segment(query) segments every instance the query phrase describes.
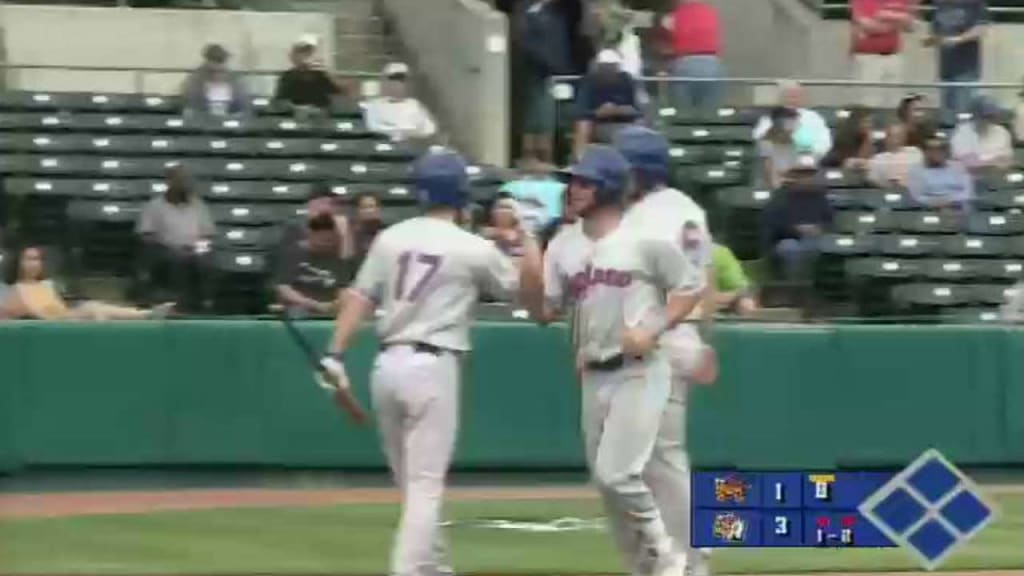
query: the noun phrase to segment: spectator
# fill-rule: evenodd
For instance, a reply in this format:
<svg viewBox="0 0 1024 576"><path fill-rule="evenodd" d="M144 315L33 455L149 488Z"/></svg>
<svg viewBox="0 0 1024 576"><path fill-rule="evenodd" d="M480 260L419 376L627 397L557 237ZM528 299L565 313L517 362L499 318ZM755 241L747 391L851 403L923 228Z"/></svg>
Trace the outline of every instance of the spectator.
<svg viewBox="0 0 1024 576"><path fill-rule="evenodd" d="M1024 143L1024 89L1019 94L1020 99L1017 105L1014 113L1015 119L1015 134L1016 138L1019 143Z"/></svg>
<svg viewBox="0 0 1024 576"><path fill-rule="evenodd" d="M986 0L935 0L931 25L931 32L924 42L926 46L935 46L938 54L939 78L941 82L977 82L981 75L981 43L989 18ZM953 122L958 114L967 110L975 90L970 87L947 87L942 89L942 107L946 122Z"/></svg>
<svg viewBox="0 0 1024 576"><path fill-rule="evenodd" d="M359 263L364 258L377 234L384 228L379 201L374 195L367 193L356 196L355 203L356 210L352 231L354 256Z"/></svg>
<svg viewBox="0 0 1024 576"><path fill-rule="evenodd" d="M322 182L313 184L303 217L294 220L285 225L284 231L276 255L278 259L283 258L289 249L302 241L308 233L308 223L310 219L322 214L327 214L334 219L339 241L338 246L340 258L345 259L351 258L354 254L354 244L348 220L344 215L338 213L336 201L337 197L333 192L329 184Z"/></svg>
<svg viewBox="0 0 1024 576"><path fill-rule="evenodd" d="M905 129L907 145L916 147L923 150L926 139L935 132L935 128L929 120L927 112L922 105L926 99L923 95L912 93L901 99L897 109L897 117L899 122Z"/></svg>
<svg viewBox="0 0 1024 576"><path fill-rule="evenodd" d="M96 301L87 301L72 307L68 305L59 292L53 280L49 279L44 262L44 251L38 246L30 245L21 250L16 256L9 270L8 281L12 285L0 306L12 318L48 320L134 320L163 317L173 308L173 304L166 303L148 310L119 306Z"/></svg>
<svg viewBox="0 0 1024 576"><path fill-rule="evenodd" d="M567 22L555 0L534 0L522 3L524 8L521 17L519 44L522 48L524 59L524 130L522 154L524 158L535 158L546 163L553 163L553 137L555 130L555 102L549 91L549 81L552 76L572 74L572 55Z"/></svg>
<svg viewBox="0 0 1024 576"><path fill-rule="evenodd" d="M866 169L868 161L874 152L873 137L873 127L871 113L866 109L859 106L852 109L849 115L838 128L833 146L829 153L822 161L822 166L856 170Z"/></svg>
<svg viewBox="0 0 1024 576"><path fill-rule="evenodd" d="M797 121L794 131L794 138L800 148L806 145L815 157L820 160L832 149L832 139L830 129L822 116L815 111L804 107L805 101L805 95L803 86L795 81L786 80L779 83L780 99L779 105L797 111ZM761 117L754 130L753 134L754 140L761 140L772 126L772 120L770 116L766 115Z"/></svg>
<svg viewBox="0 0 1024 576"><path fill-rule="evenodd" d="M917 203L924 207L940 209L967 209L973 198L974 190L973 179L963 166L949 160L949 144L937 136L932 136L926 142L924 154L924 162L910 170L907 187L910 194Z"/></svg>
<svg viewBox="0 0 1024 576"><path fill-rule="evenodd" d="M572 206L566 187L563 191L561 202L562 209L560 217L550 222L540 233L540 237L542 241L542 245L546 248L548 244L557 234L562 229L574 225L578 220L578 216Z"/></svg>
<svg viewBox="0 0 1024 576"><path fill-rule="evenodd" d="M408 95L407 86L408 68L404 63L394 62L386 65L383 71L384 80L381 96L363 103L365 123L370 131L386 135L393 140L425 139L434 135L436 131L435 123L430 113L420 101Z"/></svg>
<svg viewBox="0 0 1024 576"><path fill-rule="evenodd" d="M978 96L972 104L972 118L957 125L951 139L952 157L972 170L993 168L1002 169L1010 167L1014 161L1012 136L1008 129L998 123L1003 118L1003 111L994 101L984 96Z"/></svg>
<svg viewBox="0 0 1024 576"><path fill-rule="evenodd" d="M313 109L325 112L330 108L333 95L349 93L349 89L343 82L327 71L324 62L317 56L318 40L315 35L303 34L293 45L290 52L292 67L281 74L275 92L274 101L286 103L299 111Z"/></svg>
<svg viewBox="0 0 1024 576"><path fill-rule="evenodd" d="M850 4L851 12L851 52L853 57L854 79L862 82L881 83L899 82L903 81L902 32L913 29L914 16L917 0L852 0ZM861 88L860 102L869 107L882 107L885 100L884 88L865 86Z"/></svg>
<svg viewBox="0 0 1024 576"><path fill-rule="evenodd" d="M331 213L320 212L310 217L307 222L307 232L305 237L292 245L283 259L279 259L275 273L275 291L278 302L286 307L295 316L333 316L337 311L341 291L351 279L351 269L339 255L342 239Z"/></svg>
<svg viewBox="0 0 1024 576"><path fill-rule="evenodd" d="M205 47L202 54L203 62L185 81L182 91L182 97L186 112L216 116L247 114L251 111L250 98L242 80L237 74L229 70L227 63L230 56L226 49L218 44L210 44Z"/></svg>
<svg viewBox="0 0 1024 576"><path fill-rule="evenodd" d="M182 303L182 308L190 313L211 308L212 294L210 263L210 240L216 230L206 203L195 196L184 168L177 164L167 171L167 191L162 195L154 198L143 208L136 230L142 236L145 265L153 285L170 286L174 291L176 301Z"/></svg>
<svg viewBox="0 0 1024 576"><path fill-rule="evenodd" d="M906 128L904 124L897 123L892 125L887 129L885 145L885 151L875 155L869 162L868 171L868 179L877 186L882 187L896 186L905 188L908 184L908 177L911 170L923 162L923 154L919 148L908 145L906 138Z"/></svg>
<svg viewBox="0 0 1024 576"><path fill-rule="evenodd" d="M816 161L813 155L804 154L799 157L790 172L784 185L774 193L766 209L764 230L768 247L779 260L786 279L793 282L808 282L812 279L813 266L817 259L822 234L830 228L833 220L833 209L829 203L825 186L817 177Z"/></svg>
<svg viewBox="0 0 1024 576"><path fill-rule="evenodd" d="M502 186L501 191L506 193L518 201L521 215L527 228L538 232L561 215L561 199L566 188L565 184L553 176L549 167L534 160L521 161L516 175Z"/></svg>
<svg viewBox="0 0 1024 576"><path fill-rule="evenodd" d="M757 143L758 153L762 163L762 184L774 190L781 186L785 176L793 165L797 156L797 148L794 139L794 133L798 117L794 109L779 106L771 110L771 124L769 129Z"/></svg>
<svg viewBox="0 0 1024 576"><path fill-rule="evenodd" d="M621 57L615 50L605 49L599 53L591 70L580 82L579 93L577 98L578 118L576 125L573 151L576 156L591 142L608 143L619 129L636 121L640 117L636 85L632 77L620 69Z"/></svg>
<svg viewBox="0 0 1024 576"><path fill-rule="evenodd" d="M758 305L749 279L745 273L741 264L732 251L725 245L714 243L711 252L712 269L714 273L715 303L718 310L733 312L741 316L748 316L757 311Z"/></svg>
<svg viewBox="0 0 1024 576"><path fill-rule="evenodd" d="M675 9L664 18L664 26L671 37L672 75L680 77L716 79L725 75L720 56L722 48L721 28L717 8L703 0L677 0ZM673 83L674 101L680 108L710 109L718 106L721 99L721 82L713 82Z"/></svg>

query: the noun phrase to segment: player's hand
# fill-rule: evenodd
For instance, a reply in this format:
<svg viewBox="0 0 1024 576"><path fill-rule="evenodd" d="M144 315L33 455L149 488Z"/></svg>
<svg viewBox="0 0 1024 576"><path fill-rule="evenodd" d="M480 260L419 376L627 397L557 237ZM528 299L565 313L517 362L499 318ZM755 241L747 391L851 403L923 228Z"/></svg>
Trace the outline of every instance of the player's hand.
<svg viewBox="0 0 1024 576"><path fill-rule="evenodd" d="M319 362L319 368L317 382L324 388L329 390L342 389L350 389L350 383L343 363L338 357L331 355L324 355Z"/></svg>
<svg viewBox="0 0 1024 576"><path fill-rule="evenodd" d="M636 357L643 357L650 353L655 347L657 343L655 336L645 329L637 327L638 328L627 328L622 336L621 345L623 354L627 356Z"/></svg>
<svg viewBox="0 0 1024 576"><path fill-rule="evenodd" d="M699 385L712 385L718 378L719 365L716 351L711 346L705 345L702 347L698 364L688 379L693 383Z"/></svg>

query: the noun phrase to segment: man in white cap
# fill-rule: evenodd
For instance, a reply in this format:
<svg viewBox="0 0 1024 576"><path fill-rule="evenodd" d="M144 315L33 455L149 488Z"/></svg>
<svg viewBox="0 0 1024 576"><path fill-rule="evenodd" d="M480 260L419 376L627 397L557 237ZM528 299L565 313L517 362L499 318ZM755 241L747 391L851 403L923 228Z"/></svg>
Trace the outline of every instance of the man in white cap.
<svg viewBox="0 0 1024 576"><path fill-rule="evenodd" d="M331 97L337 94L350 94L349 87L333 74L327 71L324 63L317 53L319 41L316 35L303 33L293 44L289 56L293 67L280 74L274 97L275 101L287 103L296 108L313 108L323 110L330 109Z"/></svg>
<svg viewBox="0 0 1024 576"><path fill-rule="evenodd" d="M577 118L574 137L574 155L578 156L585 147L592 142L603 143L611 142L613 135L623 126L637 121L640 117L635 80L621 68L622 60L621 56L615 49L604 49L599 52L591 70L579 83L577 99Z"/></svg>
<svg viewBox="0 0 1024 576"><path fill-rule="evenodd" d="M380 96L367 100L362 103L366 125L370 131L386 135L395 140L423 139L433 136L436 131L436 125L431 115L424 105L417 99L408 95L406 82L409 72L408 66L400 62L393 62L386 65L382 72L383 80Z"/></svg>

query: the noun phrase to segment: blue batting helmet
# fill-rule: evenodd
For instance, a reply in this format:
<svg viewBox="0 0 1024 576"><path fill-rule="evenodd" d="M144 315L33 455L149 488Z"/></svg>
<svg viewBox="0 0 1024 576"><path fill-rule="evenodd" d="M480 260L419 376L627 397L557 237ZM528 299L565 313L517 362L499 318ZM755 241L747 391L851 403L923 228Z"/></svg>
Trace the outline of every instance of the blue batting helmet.
<svg viewBox="0 0 1024 576"><path fill-rule="evenodd" d="M413 178L418 198L426 206L441 206L459 209L463 208L469 201L467 163L461 155L449 150L427 152L419 158L413 166Z"/></svg>
<svg viewBox="0 0 1024 576"><path fill-rule="evenodd" d="M630 164L632 168L654 183L662 183L668 180L670 160L670 146L666 137L658 131L639 125L633 125L620 129L614 136L614 146L626 159Z"/></svg>
<svg viewBox="0 0 1024 576"><path fill-rule="evenodd" d="M628 183L630 166L625 158L615 148L605 145L589 145L584 151L578 162L565 171L566 176L587 181L595 185L597 190L594 197L594 206L600 206L622 203Z"/></svg>

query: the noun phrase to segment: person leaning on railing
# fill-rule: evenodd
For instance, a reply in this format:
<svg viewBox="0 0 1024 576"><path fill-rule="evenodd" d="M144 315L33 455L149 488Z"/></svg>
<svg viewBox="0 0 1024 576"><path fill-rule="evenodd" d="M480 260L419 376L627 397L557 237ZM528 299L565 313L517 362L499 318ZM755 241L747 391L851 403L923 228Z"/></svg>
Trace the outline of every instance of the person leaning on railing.
<svg viewBox="0 0 1024 576"><path fill-rule="evenodd" d="M587 145L593 143L608 143L619 129L638 120L640 115L636 84L632 77L621 69L621 56L613 49L604 49L597 56L590 72L581 80L576 104L578 109L573 147L574 157L578 156Z"/></svg>

